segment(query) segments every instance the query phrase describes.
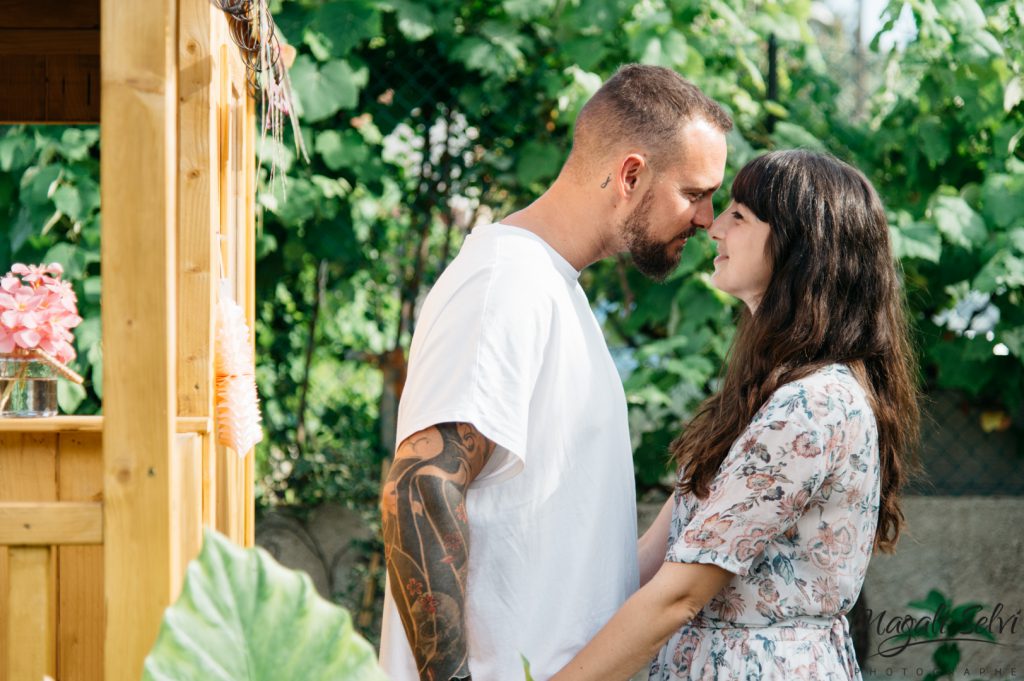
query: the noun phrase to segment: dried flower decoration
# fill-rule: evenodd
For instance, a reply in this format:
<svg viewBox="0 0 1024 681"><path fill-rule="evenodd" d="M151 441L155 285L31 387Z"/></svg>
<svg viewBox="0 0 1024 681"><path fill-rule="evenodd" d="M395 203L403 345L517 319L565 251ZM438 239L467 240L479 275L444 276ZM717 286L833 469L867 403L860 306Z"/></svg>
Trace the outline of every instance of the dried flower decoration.
<svg viewBox="0 0 1024 681"><path fill-rule="evenodd" d="M263 437L258 397L254 373L254 358L250 341L250 334L243 309L231 297L229 280L221 279L219 287L215 336L215 416L218 442L232 449L240 456L245 456Z"/></svg>
<svg viewBox="0 0 1024 681"><path fill-rule="evenodd" d="M308 164L309 158L303 139L294 105L294 98L287 68L289 56L294 57L294 49L282 45L266 0L211 0L212 4L227 14L231 38L239 49L246 68L249 93L254 97L259 93L261 105L262 133L265 137L268 129L276 142L283 143L283 139L286 117L292 130L296 150ZM276 156L271 163L270 177L272 184L278 173Z"/></svg>

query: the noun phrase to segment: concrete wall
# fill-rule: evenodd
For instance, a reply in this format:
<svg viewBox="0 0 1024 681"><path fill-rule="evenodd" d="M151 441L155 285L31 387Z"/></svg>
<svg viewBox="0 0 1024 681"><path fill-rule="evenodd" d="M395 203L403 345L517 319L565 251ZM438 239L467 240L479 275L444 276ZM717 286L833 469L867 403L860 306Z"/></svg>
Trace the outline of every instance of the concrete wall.
<svg viewBox="0 0 1024 681"><path fill-rule="evenodd" d="M939 589L957 605L973 602L987 606L980 614L988 616L999 603L1003 605L991 627L998 644L958 642L962 657L954 679L1005 679L1024 678L1024 497L956 497L916 496L905 498L903 507L909 525L893 555L877 554L872 560L862 596L873 618L870 628L869 657L860 661L867 677L917 680L933 669L932 656L938 644L918 645L886 657L877 652L892 645L884 642L892 633L878 633L878 626L895 627L893 620L908 616L921 617L923 612L906 607L909 601L923 600L930 589Z"/></svg>
<svg viewBox="0 0 1024 681"><path fill-rule="evenodd" d="M366 585L360 567L365 569L369 556L367 546L372 537L372 531L359 513L336 504L325 504L311 511L307 517L300 517L276 510L269 511L256 522L256 543L267 551L281 564L293 569L302 570L309 574L318 592L326 599L341 603L356 617Z"/></svg>

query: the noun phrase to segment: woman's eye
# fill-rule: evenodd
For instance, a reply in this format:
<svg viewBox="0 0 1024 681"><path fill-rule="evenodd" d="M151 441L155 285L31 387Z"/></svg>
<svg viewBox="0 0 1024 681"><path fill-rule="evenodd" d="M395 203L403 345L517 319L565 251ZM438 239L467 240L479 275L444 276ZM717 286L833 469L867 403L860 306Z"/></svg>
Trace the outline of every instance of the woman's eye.
<svg viewBox="0 0 1024 681"><path fill-rule="evenodd" d="M738 220L742 220L743 218L742 214L738 211L733 211L731 216Z"/></svg>

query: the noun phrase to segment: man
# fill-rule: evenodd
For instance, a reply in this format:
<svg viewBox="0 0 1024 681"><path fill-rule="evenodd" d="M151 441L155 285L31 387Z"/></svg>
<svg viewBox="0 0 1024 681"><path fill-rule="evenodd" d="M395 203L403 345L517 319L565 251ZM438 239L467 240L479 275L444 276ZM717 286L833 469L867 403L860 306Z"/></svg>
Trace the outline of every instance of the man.
<svg viewBox="0 0 1024 681"><path fill-rule="evenodd" d="M539 680L554 674L584 645L637 587L638 575L633 469L624 392L598 324L577 281L581 269L598 260L628 250L640 272L660 281L676 267L687 239L714 219L711 197L722 181L731 120L722 108L674 72L659 67L628 65L619 70L591 99L579 114L571 153L555 183L531 205L495 224L475 229L425 300L411 348L409 374L400 405L396 455L381 498L388 581L380 662L395 681L467 679L482 681L522 681L524 656Z"/></svg>

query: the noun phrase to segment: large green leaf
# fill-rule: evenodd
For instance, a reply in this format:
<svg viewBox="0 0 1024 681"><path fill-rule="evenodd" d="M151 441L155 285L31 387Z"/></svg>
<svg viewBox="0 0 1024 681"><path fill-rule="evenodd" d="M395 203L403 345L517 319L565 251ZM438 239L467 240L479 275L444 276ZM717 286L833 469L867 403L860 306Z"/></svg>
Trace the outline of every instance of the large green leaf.
<svg viewBox="0 0 1024 681"><path fill-rule="evenodd" d="M932 208L934 219L939 230L950 243L969 249L981 244L988 238L985 223L981 216L973 210L963 198L956 196L936 196Z"/></svg>
<svg viewBox="0 0 1024 681"><path fill-rule="evenodd" d="M892 240L894 253L897 258L916 258L937 263L941 255L941 238L934 225L922 222L915 222L899 228L890 227L890 235Z"/></svg>
<svg viewBox="0 0 1024 681"><path fill-rule="evenodd" d="M368 71L365 67L355 70L344 60L333 60L320 67L312 60L303 55L298 57L290 72L291 81L299 101L299 111L303 120L310 123L323 120L333 115L343 108L352 108L356 106L360 90L368 83Z"/></svg>
<svg viewBox="0 0 1024 681"><path fill-rule="evenodd" d="M525 186L537 182L550 180L557 174L563 159L563 152L556 145L535 141L530 141L523 146L516 169L519 181Z"/></svg>
<svg viewBox="0 0 1024 681"><path fill-rule="evenodd" d="M993 292L1002 287L1018 288L1024 286L1024 259L1002 249L986 263L975 278L973 286L976 290L987 293Z"/></svg>
<svg viewBox="0 0 1024 681"><path fill-rule="evenodd" d="M825 151L825 145L820 140L802 126L785 121L780 121L775 124L775 128L772 137L776 144L781 148L800 148L818 151Z"/></svg>
<svg viewBox="0 0 1024 681"><path fill-rule="evenodd" d="M206 531L201 555L189 565L181 597L167 610L155 646L145 661L143 681L383 681L387 678L377 665L372 647L353 630L349 613L323 599L316 592L308 575L282 567L261 549L242 549L211 529Z"/></svg>
<svg viewBox="0 0 1024 681"><path fill-rule="evenodd" d="M984 213L986 217L1000 227L1008 227L1017 223L1024 225L1024 183L1024 176L1018 175L992 174L987 177L982 190L984 206Z"/></svg>
<svg viewBox="0 0 1024 681"><path fill-rule="evenodd" d="M316 56L322 60L332 57L343 57L362 41L379 34L381 30L381 20L379 11L372 3L361 0L348 0L347 2L329 3L324 4L315 10L305 33L305 39Z"/></svg>

